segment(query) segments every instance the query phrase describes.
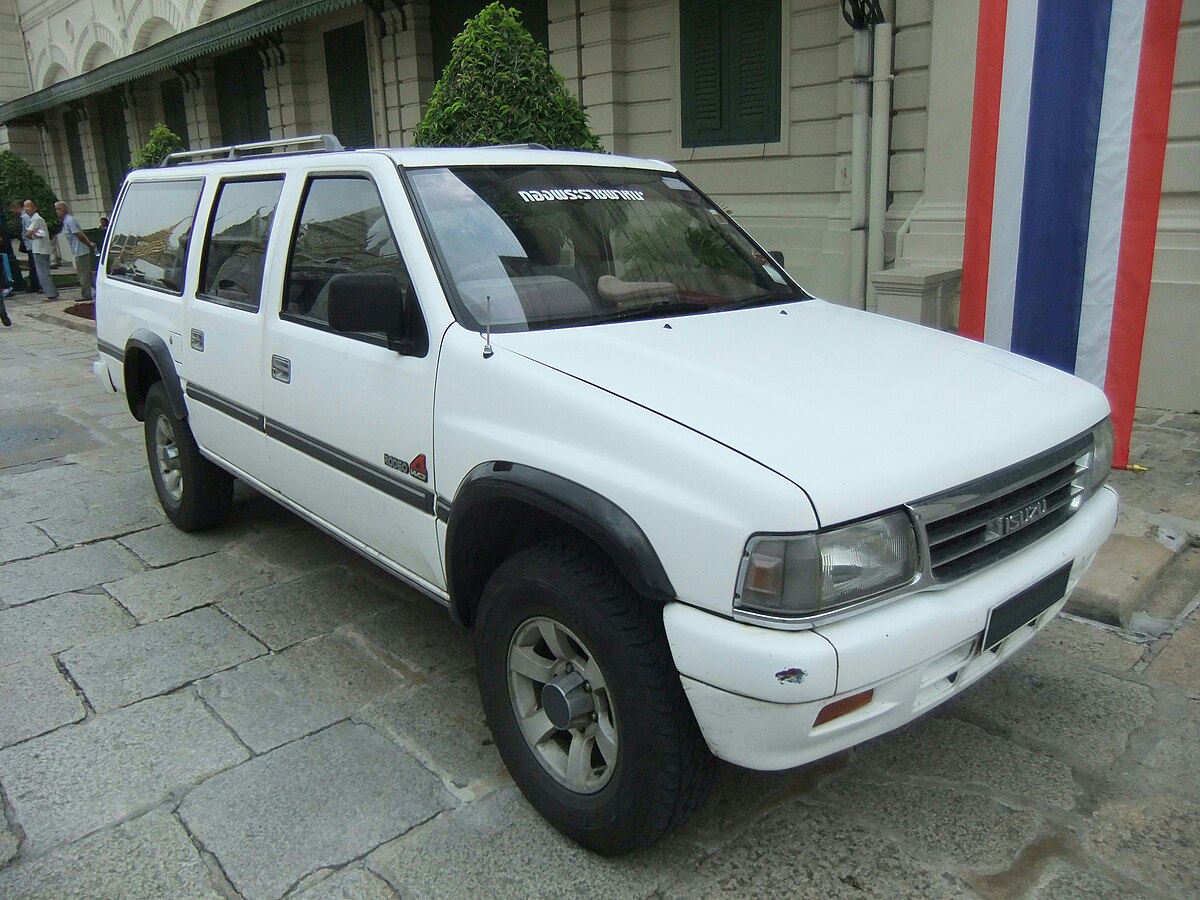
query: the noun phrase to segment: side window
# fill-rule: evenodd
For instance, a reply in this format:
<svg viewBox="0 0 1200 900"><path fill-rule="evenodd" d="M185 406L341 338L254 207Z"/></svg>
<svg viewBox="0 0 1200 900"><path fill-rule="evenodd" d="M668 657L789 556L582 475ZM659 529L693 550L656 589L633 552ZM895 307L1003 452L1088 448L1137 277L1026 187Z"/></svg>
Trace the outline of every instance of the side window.
<svg viewBox="0 0 1200 900"><path fill-rule="evenodd" d="M276 208L284 180L280 176L246 181L225 181L219 188L206 241L198 295L205 299L255 311L259 308L266 251Z"/></svg>
<svg viewBox="0 0 1200 900"><path fill-rule="evenodd" d="M411 294L411 283L374 183L366 177L333 176L312 178L306 188L293 242L281 312L283 318L318 327L329 327L329 282L335 276L347 273L378 273L394 275Z"/></svg>
<svg viewBox="0 0 1200 900"><path fill-rule="evenodd" d="M106 262L106 274L110 277L181 295L189 241L198 200L203 184L201 178L176 181L134 182L128 185L115 220L111 226Z"/></svg>

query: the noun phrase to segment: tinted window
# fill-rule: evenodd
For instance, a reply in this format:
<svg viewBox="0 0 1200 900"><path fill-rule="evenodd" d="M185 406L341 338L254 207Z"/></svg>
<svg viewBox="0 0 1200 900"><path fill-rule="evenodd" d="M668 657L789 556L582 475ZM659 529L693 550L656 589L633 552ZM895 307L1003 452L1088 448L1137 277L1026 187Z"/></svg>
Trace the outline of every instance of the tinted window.
<svg viewBox="0 0 1200 900"><path fill-rule="evenodd" d="M207 299L256 310L259 305L267 245L276 208L283 183L282 177L263 180L224 182L219 189L206 243L199 295Z"/></svg>
<svg viewBox="0 0 1200 900"><path fill-rule="evenodd" d="M348 273L381 273L394 275L405 288L410 288L409 278L375 186L366 178L331 177L313 179L307 188L293 245L281 314L286 318L317 326L328 326L329 281L336 275Z"/></svg>
<svg viewBox="0 0 1200 900"><path fill-rule="evenodd" d="M176 293L181 293L189 241L197 203L204 182L194 179L183 181L131 183L128 187L116 218L111 227L105 270L109 276Z"/></svg>

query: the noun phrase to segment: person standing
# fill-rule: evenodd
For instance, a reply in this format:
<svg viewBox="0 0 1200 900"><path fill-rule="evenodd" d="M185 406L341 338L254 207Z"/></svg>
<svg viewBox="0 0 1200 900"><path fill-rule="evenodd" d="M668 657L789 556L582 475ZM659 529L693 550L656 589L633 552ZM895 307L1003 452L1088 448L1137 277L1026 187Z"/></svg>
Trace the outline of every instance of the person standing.
<svg viewBox="0 0 1200 900"><path fill-rule="evenodd" d="M51 243L48 226L38 211L37 206L30 198L24 202L24 210L28 218L29 226L25 233L38 279L44 296L46 302L59 300L59 296L52 279L50 269Z"/></svg>
<svg viewBox="0 0 1200 900"><path fill-rule="evenodd" d="M97 247L83 230L75 216L70 213L67 203L58 200L55 204L55 211L62 223L62 231L66 235L82 290L82 301L93 302L94 264Z"/></svg>
<svg viewBox="0 0 1200 900"><path fill-rule="evenodd" d="M27 256L29 275L26 288L27 292L37 293L40 289L36 270L25 234L28 229L28 217L20 200L13 200L10 205L10 211L17 226L19 251Z"/></svg>
<svg viewBox="0 0 1200 900"><path fill-rule="evenodd" d="M23 292L26 286L20 265L13 247L13 242L17 241L19 245L23 246L20 217L0 207L0 254L6 264L9 286L15 290Z"/></svg>

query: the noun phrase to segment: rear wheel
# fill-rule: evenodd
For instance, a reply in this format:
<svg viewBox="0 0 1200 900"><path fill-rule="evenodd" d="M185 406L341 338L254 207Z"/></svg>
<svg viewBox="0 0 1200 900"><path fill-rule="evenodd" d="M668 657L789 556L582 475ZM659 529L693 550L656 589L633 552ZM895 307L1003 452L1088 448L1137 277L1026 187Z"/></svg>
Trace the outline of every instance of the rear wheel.
<svg viewBox="0 0 1200 900"><path fill-rule="evenodd" d="M148 391L144 409L145 440L148 460L154 486L162 508L173 523L182 530L192 532L215 526L227 520L232 505L233 477L201 455L186 421L179 420L173 413L164 386L157 381Z"/></svg>
<svg viewBox="0 0 1200 900"><path fill-rule="evenodd" d="M477 672L485 711L498 748L512 776L535 808L555 827L585 847L604 854L619 854L647 845L684 821L707 793L715 765L691 713L662 631L661 607L637 595L602 556L586 545L554 540L519 553L498 567L485 588L476 625Z"/></svg>

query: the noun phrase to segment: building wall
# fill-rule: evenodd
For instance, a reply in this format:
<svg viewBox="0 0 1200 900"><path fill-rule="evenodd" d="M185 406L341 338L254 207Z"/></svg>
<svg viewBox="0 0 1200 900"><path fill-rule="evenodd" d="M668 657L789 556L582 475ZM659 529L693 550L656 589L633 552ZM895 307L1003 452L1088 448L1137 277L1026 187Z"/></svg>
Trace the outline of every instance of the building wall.
<svg viewBox="0 0 1200 900"><path fill-rule="evenodd" d="M610 151L670 160L737 216L767 247L785 252L788 269L816 294L841 302L849 301L852 71L852 35L835 0L781 0L781 139L772 143L724 147L684 148L680 128L680 0L548 0L550 61L584 103L594 128ZM953 280L961 264L978 0L894 0L894 64L885 245L885 265ZM1200 366L1195 365L1191 339L1200 328L1200 0L1185 0L1139 402L1177 409L1200 408ZM431 0L404 0L377 15L363 4L291 27L282 36L284 57L271 60L264 73L272 137L286 137L331 130L323 36L327 30L364 21L376 141L393 147L408 144L434 84L428 19ZM0 100L34 91L251 4L248 0L0 0ZM62 109L48 111L46 131L30 127L0 129L0 145L23 152L42 169L88 225L109 209L94 102L88 101L81 135L90 191L76 197L62 131ZM201 60L185 95L191 144L196 149L222 144L209 62ZM167 71L126 87L131 148L140 145L161 116L158 82L176 75ZM936 321L953 325L953 314Z"/></svg>

